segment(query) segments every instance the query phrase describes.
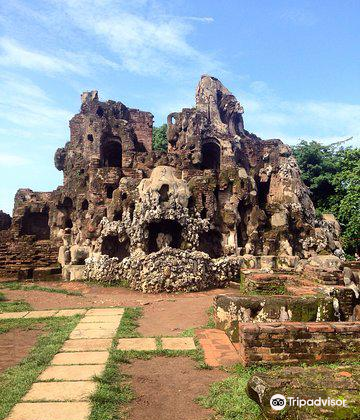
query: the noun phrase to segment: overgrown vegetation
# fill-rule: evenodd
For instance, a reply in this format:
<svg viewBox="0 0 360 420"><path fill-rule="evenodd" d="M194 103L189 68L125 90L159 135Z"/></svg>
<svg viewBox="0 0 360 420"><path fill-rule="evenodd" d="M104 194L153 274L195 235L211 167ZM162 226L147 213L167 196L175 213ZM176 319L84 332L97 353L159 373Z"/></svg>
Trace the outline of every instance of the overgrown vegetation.
<svg viewBox="0 0 360 420"><path fill-rule="evenodd" d="M232 420L236 419L249 420L255 420L262 419L260 407L252 400L248 396L246 392L247 383L251 376L256 372L265 370L263 367L251 368L246 368L241 365L237 365L233 367L233 375L222 381L216 382L211 385L208 395L198 398L198 402L206 408L212 408L217 414L222 416L223 420Z"/></svg>
<svg viewBox="0 0 360 420"><path fill-rule="evenodd" d="M162 126L153 128L153 135L152 139L153 149L157 151L166 151L167 149L167 137L166 133L167 129L167 124L163 124Z"/></svg>
<svg viewBox="0 0 360 420"><path fill-rule="evenodd" d="M35 346L30 352L31 353L17 365L9 368L0 375L0 420L4 419L7 416L14 405L19 402L35 381L39 375L50 363L55 354L59 351L64 342L79 321L79 316L63 318L49 318L41 319L41 323L44 334L40 336ZM8 332L15 328L30 329L39 325L39 320L33 319L14 319L0 321L0 333Z"/></svg>
<svg viewBox="0 0 360 420"><path fill-rule="evenodd" d="M297 146L293 147L293 151L302 172L302 178L304 182L310 189L315 207L318 213L333 213L340 223L342 228L342 234L344 249L347 254L352 255L359 249L360 225L360 148L345 147L338 143L326 146L318 142L314 141L308 142L303 140Z"/></svg>
<svg viewBox="0 0 360 420"><path fill-rule="evenodd" d="M54 293L58 293L67 295L78 296L83 296L81 292L77 291L70 291L65 289L48 287L36 285L29 285L19 282L6 282L0 284L0 289L18 290L33 291L42 291Z"/></svg>

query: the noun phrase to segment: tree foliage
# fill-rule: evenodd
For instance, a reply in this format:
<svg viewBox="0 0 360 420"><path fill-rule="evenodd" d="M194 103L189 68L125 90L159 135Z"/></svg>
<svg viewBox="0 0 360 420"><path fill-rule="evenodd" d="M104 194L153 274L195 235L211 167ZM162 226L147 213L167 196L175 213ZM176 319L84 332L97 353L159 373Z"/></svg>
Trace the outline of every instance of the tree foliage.
<svg viewBox="0 0 360 420"><path fill-rule="evenodd" d="M302 178L305 184L310 188L314 204L317 210L323 213L333 213L340 223L342 227L342 233L344 246L347 253L352 254L359 248L360 232L360 149L356 148L339 146L339 144L335 144L327 146L315 141L301 141L298 146L293 147L293 151L302 172Z"/></svg>
<svg viewBox="0 0 360 420"><path fill-rule="evenodd" d="M167 136L166 134L167 130L167 126L168 125L164 124L162 126L153 128L153 136L152 140L153 144L153 149L157 151L166 151L167 149Z"/></svg>

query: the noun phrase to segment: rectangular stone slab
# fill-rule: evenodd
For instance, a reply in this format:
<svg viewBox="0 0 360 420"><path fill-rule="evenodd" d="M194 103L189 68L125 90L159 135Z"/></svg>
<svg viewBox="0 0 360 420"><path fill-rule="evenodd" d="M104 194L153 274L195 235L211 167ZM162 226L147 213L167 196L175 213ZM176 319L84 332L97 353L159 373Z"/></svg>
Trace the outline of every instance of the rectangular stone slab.
<svg viewBox="0 0 360 420"><path fill-rule="evenodd" d="M15 312L1 313L0 315L0 319L13 319L22 318L28 314L29 312L27 311L25 312Z"/></svg>
<svg viewBox="0 0 360 420"><path fill-rule="evenodd" d="M122 318L122 315L86 315L81 321L81 323L117 323L119 324Z"/></svg>
<svg viewBox="0 0 360 420"><path fill-rule="evenodd" d="M58 311L59 310L46 310L44 311L32 311L27 314L24 318L40 318L51 317L55 315Z"/></svg>
<svg viewBox="0 0 360 420"><path fill-rule="evenodd" d="M105 365L71 365L69 366L50 366L44 370L38 379L41 381L57 380L72 381L85 381L92 380L94 375L100 376L104 370Z"/></svg>
<svg viewBox="0 0 360 420"><path fill-rule="evenodd" d="M103 338L113 338L114 336L116 331L106 330L79 330L75 329L70 335L70 339L82 339Z"/></svg>
<svg viewBox="0 0 360 420"><path fill-rule="evenodd" d="M86 402L45 402L39 403L25 402L23 403L16 404L7 420L87 420L90 414L90 403Z"/></svg>
<svg viewBox="0 0 360 420"><path fill-rule="evenodd" d="M111 347L112 339L70 339L65 342L61 350L63 352L69 351L74 352L97 351L102 351L107 350Z"/></svg>
<svg viewBox="0 0 360 420"><path fill-rule="evenodd" d="M74 330L82 330L86 331L93 330L103 330L116 332L118 328L119 324L117 323L84 323L80 322L76 327Z"/></svg>
<svg viewBox="0 0 360 420"><path fill-rule="evenodd" d="M72 382L42 382L34 383L28 393L23 397L23 401L87 401L92 393L93 394L96 388L96 383L91 381L76 381Z"/></svg>
<svg viewBox="0 0 360 420"><path fill-rule="evenodd" d="M119 350L123 350L127 351L129 350L144 351L151 351L156 350L156 342L155 338L129 338L127 339L120 339L118 343L117 349Z"/></svg>
<svg viewBox="0 0 360 420"><path fill-rule="evenodd" d="M191 337L171 337L169 338L162 338L162 345L163 349L172 350L192 350L196 349L195 342L194 344L194 339Z"/></svg>
<svg viewBox="0 0 360 420"><path fill-rule="evenodd" d="M98 308L92 308L94 309L90 309L87 313L88 316L93 315L111 315L109 316L118 315L123 315L124 311L124 309L122 308L102 308L96 309Z"/></svg>
<svg viewBox="0 0 360 420"><path fill-rule="evenodd" d="M109 356L109 352L105 351L98 351L96 352L76 352L72 353L68 352L56 354L51 363L53 365L75 365L98 364L105 364Z"/></svg>
<svg viewBox="0 0 360 420"><path fill-rule="evenodd" d="M55 317L68 316L80 315L85 314L87 310L85 309L62 309L64 310L59 310L56 315L54 315Z"/></svg>

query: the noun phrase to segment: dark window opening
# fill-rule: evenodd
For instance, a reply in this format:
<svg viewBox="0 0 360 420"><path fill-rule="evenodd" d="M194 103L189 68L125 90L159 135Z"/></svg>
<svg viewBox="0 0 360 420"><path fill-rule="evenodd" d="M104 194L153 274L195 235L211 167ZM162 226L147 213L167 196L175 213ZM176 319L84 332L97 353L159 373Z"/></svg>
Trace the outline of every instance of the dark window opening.
<svg viewBox="0 0 360 420"><path fill-rule="evenodd" d="M82 174L84 174L85 170L84 169L80 169L79 172L80 176Z"/></svg>
<svg viewBox="0 0 360 420"><path fill-rule="evenodd" d="M121 210L117 210L116 212L115 210L113 217L113 221L121 221L122 219L122 212Z"/></svg>
<svg viewBox="0 0 360 420"><path fill-rule="evenodd" d="M121 262L126 257L130 256L130 242L128 238L124 241L120 242L117 236L105 236L103 240L101 248L101 254L107 255L111 258L117 257Z"/></svg>
<svg viewBox="0 0 360 420"><path fill-rule="evenodd" d="M135 209L135 204L133 203L131 203L129 208L130 212L130 219L133 220L134 213Z"/></svg>
<svg viewBox="0 0 360 420"><path fill-rule="evenodd" d="M82 203L81 208L83 211L88 210L89 205L88 200L85 199Z"/></svg>
<svg viewBox="0 0 360 420"><path fill-rule="evenodd" d="M267 181L261 182L258 176L257 180L258 200L259 206L262 210L266 207L268 194L269 194L270 186L270 176Z"/></svg>
<svg viewBox="0 0 360 420"><path fill-rule="evenodd" d="M42 212L26 212L22 218L21 223L20 236L27 235L35 235L36 240L45 240L50 238L50 228L48 224L49 220L48 211Z"/></svg>
<svg viewBox="0 0 360 420"><path fill-rule="evenodd" d="M121 194L121 199L122 201L126 200L127 196L127 192L126 194L125 192Z"/></svg>
<svg viewBox="0 0 360 420"><path fill-rule="evenodd" d="M69 218L68 217L65 221L64 227L67 228L71 229L73 226L72 220Z"/></svg>
<svg viewBox="0 0 360 420"><path fill-rule="evenodd" d="M169 190L169 185L167 184L163 184L160 189L159 192L160 196L159 201L159 203L166 202L169 200L169 194L168 196Z"/></svg>
<svg viewBox="0 0 360 420"><path fill-rule="evenodd" d="M116 189L116 187L112 185L108 185L106 188L106 195L108 199L112 199L114 190Z"/></svg>
<svg viewBox="0 0 360 420"><path fill-rule="evenodd" d="M92 134L88 134L87 137L88 141L93 142L94 139Z"/></svg>
<svg viewBox="0 0 360 420"><path fill-rule="evenodd" d="M222 244L222 236L220 232L215 230L212 230L208 232L204 232L199 235L199 250L208 254L212 258L218 258L223 255Z"/></svg>
<svg viewBox="0 0 360 420"><path fill-rule="evenodd" d="M221 153L220 151L220 147L218 144L211 142L202 145L202 169L206 169L219 170L220 166L220 157Z"/></svg>
<svg viewBox="0 0 360 420"><path fill-rule="evenodd" d="M69 197L65 197L62 204L59 207L64 210L68 211L72 211L73 209L73 202L71 198Z"/></svg>
<svg viewBox="0 0 360 420"><path fill-rule="evenodd" d="M96 114L100 117L102 117L104 114L104 110L100 107L99 106L96 112Z"/></svg>
<svg viewBox="0 0 360 420"><path fill-rule="evenodd" d="M180 248L181 244L182 226L177 221L171 220L162 220L164 221L150 223L148 227L149 235L149 243L148 248L149 252L156 252L166 246L174 248Z"/></svg>
<svg viewBox="0 0 360 420"><path fill-rule="evenodd" d="M116 140L107 140L101 145L100 156L100 163L101 167L120 167L121 169L122 163L122 147L120 141Z"/></svg>
<svg viewBox="0 0 360 420"><path fill-rule="evenodd" d="M237 227L237 246L241 248L243 248L246 244L248 240L247 230L247 226L249 222L250 216L251 207L249 204L245 204L241 199L237 207L240 218L238 222Z"/></svg>
<svg viewBox="0 0 360 420"><path fill-rule="evenodd" d="M194 210L195 208L195 201L193 197L191 196L188 201L188 206L189 210Z"/></svg>
<svg viewBox="0 0 360 420"><path fill-rule="evenodd" d="M203 219L206 219L207 215L207 209L205 208L203 208L200 213L200 217Z"/></svg>

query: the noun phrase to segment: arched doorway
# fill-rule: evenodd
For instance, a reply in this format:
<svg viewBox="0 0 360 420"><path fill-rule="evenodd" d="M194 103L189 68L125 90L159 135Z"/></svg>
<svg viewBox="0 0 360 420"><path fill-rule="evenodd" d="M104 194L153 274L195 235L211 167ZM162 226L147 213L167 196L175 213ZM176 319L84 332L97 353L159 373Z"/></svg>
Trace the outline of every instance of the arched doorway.
<svg viewBox="0 0 360 420"><path fill-rule="evenodd" d="M212 142L207 142L203 144L201 149L202 159L202 169L204 169L219 170L220 168L221 150L219 145L215 142L211 141Z"/></svg>
<svg viewBox="0 0 360 420"><path fill-rule="evenodd" d="M121 144L120 139L113 137L115 138L106 139L101 143L100 150L100 167L117 167L121 168L122 164L122 148Z"/></svg>

